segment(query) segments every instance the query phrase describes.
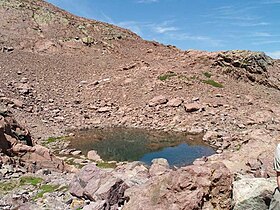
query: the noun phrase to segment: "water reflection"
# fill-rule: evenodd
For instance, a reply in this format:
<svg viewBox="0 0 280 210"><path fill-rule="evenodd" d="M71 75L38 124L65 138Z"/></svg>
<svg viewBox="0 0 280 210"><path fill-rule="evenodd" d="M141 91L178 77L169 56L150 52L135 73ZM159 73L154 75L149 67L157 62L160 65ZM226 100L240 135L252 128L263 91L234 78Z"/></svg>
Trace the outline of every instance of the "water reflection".
<svg viewBox="0 0 280 210"><path fill-rule="evenodd" d="M208 156L216 152L202 141L200 136L191 136L184 133L178 133L176 132L170 133L159 131L150 131L139 129L115 128L107 128L105 129L95 129L87 131L83 131L76 134L71 140L71 147L81 150L86 155L88 151L93 149L97 151L101 158L107 161L111 160L122 161L132 161L139 160L144 162L149 165L152 159L161 157L166 158L171 165L181 166L190 164L197 158L204 156Z"/></svg>

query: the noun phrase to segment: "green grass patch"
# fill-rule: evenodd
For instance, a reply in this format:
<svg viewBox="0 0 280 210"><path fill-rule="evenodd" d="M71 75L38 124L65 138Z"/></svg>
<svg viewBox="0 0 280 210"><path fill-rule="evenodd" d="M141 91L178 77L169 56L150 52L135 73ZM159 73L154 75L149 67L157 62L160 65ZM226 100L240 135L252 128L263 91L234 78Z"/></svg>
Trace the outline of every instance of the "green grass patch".
<svg viewBox="0 0 280 210"><path fill-rule="evenodd" d="M40 186L38 194L33 198L35 200L39 198L42 198L45 193L49 193L57 191L59 187L59 185L46 185L48 184Z"/></svg>
<svg viewBox="0 0 280 210"><path fill-rule="evenodd" d="M65 136L61 136L59 137L50 137L47 139L43 141L43 145L45 146L51 143L61 140L66 140L66 137Z"/></svg>
<svg viewBox="0 0 280 210"><path fill-rule="evenodd" d="M171 78L172 77L176 76L177 74L175 72L169 71L167 72L166 73L159 76L158 79L162 81L164 81Z"/></svg>
<svg viewBox="0 0 280 210"><path fill-rule="evenodd" d="M29 176L24 176L20 178L20 185L26 185L30 184L34 186L35 186L41 183L43 180L42 178Z"/></svg>
<svg viewBox="0 0 280 210"><path fill-rule="evenodd" d="M202 81L206 84L212 85L211 86L219 88L223 88L224 86L222 84L210 79L206 80L204 80Z"/></svg>
<svg viewBox="0 0 280 210"><path fill-rule="evenodd" d="M11 191L12 190L18 186L18 182L16 181L2 181L4 182L0 182L0 193L4 191L5 192Z"/></svg>
<svg viewBox="0 0 280 210"><path fill-rule="evenodd" d="M204 72L203 75L208 78L211 78L212 74L209 72Z"/></svg>
<svg viewBox="0 0 280 210"><path fill-rule="evenodd" d="M116 168L116 166L117 166L115 162L109 163L111 162L97 162L96 166L100 168Z"/></svg>

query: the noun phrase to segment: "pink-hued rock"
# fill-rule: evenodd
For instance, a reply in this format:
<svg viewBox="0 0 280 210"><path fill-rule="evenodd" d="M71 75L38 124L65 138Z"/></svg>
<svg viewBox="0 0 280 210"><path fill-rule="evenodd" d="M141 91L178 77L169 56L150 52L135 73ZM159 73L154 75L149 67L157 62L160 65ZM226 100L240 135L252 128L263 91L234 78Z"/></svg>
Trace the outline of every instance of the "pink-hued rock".
<svg viewBox="0 0 280 210"><path fill-rule="evenodd" d="M70 185L70 193L78 197L85 197L93 201L101 200L105 200L111 207L118 203L119 200L123 198L124 192L129 186L121 179L113 175L113 173L103 170L99 168L94 164L88 164L79 171L75 176Z"/></svg>
<svg viewBox="0 0 280 210"><path fill-rule="evenodd" d="M169 170L169 164L167 160L163 158L157 158L159 159L154 159L152 160L152 164L149 170L149 174L152 176L157 176L163 174Z"/></svg>
<svg viewBox="0 0 280 210"><path fill-rule="evenodd" d="M125 192L125 196L130 198L129 202L125 204L123 210L143 209L179 209L203 209L204 206L211 207L210 209L230 209L231 205L231 192L232 178L229 170L221 163L207 163L203 165L194 165L181 168L175 171L170 172L160 176L155 176L143 185L132 187Z"/></svg>
<svg viewBox="0 0 280 210"><path fill-rule="evenodd" d="M204 108L203 107L201 104L197 103L190 103L188 104L184 104L185 108L185 111L188 112L193 112L198 111Z"/></svg>
<svg viewBox="0 0 280 210"><path fill-rule="evenodd" d="M167 106L174 107L179 107L183 102L183 100L179 98L174 98L170 100L169 100L167 104Z"/></svg>
<svg viewBox="0 0 280 210"><path fill-rule="evenodd" d="M90 150L87 154L87 158L94 161L101 161L102 160L100 156L99 156L95 150Z"/></svg>
<svg viewBox="0 0 280 210"><path fill-rule="evenodd" d="M155 106L163 104L166 104L168 102L168 98L167 100L166 96L160 95L158 96L157 96L151 99L148 103L148 105L152 107Z"/></svg>

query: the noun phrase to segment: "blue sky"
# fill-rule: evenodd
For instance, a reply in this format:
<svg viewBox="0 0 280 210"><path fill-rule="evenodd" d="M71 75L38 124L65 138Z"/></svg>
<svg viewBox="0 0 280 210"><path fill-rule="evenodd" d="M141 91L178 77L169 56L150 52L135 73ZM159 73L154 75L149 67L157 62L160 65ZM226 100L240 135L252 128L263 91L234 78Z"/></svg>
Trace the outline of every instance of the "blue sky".
<svg viewBox="0 0 280 210"><path fill-rule="evenodd" d="M111 23L131 30L147 40L155 40L162 43L174 45L183 50L194 49L212 51L240 49L246 49L256 51L263 51L275 58L280 58L280 0L179 0L47 0L47 1L76 15Z"/></svg>

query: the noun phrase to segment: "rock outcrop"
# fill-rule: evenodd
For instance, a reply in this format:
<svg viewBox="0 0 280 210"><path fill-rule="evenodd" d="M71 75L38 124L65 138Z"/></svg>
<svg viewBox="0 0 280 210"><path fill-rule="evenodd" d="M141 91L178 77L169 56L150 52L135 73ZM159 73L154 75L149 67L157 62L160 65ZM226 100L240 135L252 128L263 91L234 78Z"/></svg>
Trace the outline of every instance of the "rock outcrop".
<svg viewBox="0 0 280 210"><path fill-rule="evenodd" d="M81 198L86 198L92 201L91 205L99 205L101 201L103 204L101 209L106 209L122 206L125 210L136 209L190 209L200 209L206 207L218 209L230 209L231 203L231 190L232 178L228 169L222 163L206 163L199 165L194 165L181 168L177 170L166 170L166 163L162 160L154 161L154 165L160 165L165 168L165 171L159 170L162 173L154 173L150 176L147 169L143 166L136 163L131 163L125 166L120 166L113 170L107 171L97 168L94 164L90 164L82 168L80 172L76 174L70 186L70 190L71 194ZM155 171L155 166L151 166L152 170Z"/></svg>
<svg viewBox="0 0 280 210"><path fill-rule="evenodd" d="M144 185L132 187L125 192L125 196L130 198L128 203L124 207L125 210L140 209L172 209L176 210L183 209L201 209L205 208L214 209L230 209L231 203L231 190L232 178L228 169L222 164L217 163L213 164L208 164L187 166L171 172L158 176L152 178L146 183Z"/></svg>
<svg viewBox="0 0 280 210"><path fill-rule="evenodd" d="M33 142L29 131L18 123L14 118L11 113L3 109L0 113L0 153L4 154L2 158L0 155L0 161L5 164L12 163L12 162L25 167L28 171L33 172L43 168L46 168L54 170L61 171L65 170L65 166L63 162L51 154L50 150L45 147L38 145Z"/></svg>
<svg viewBox="0 0 280 210"><path fill-rule="evenodd" d="M262 52L255 52L243 50L235 50L231 51L227 51L219 53L214 63L216 65L223 67L223 72L231 75L237 79L250 80L248 81L254 82L271 87L278 89L280 88L279 83L275 83L272 79L273 75L270 75L268 69L273 66L274 62L273 59L268 56Z"/></svg>

